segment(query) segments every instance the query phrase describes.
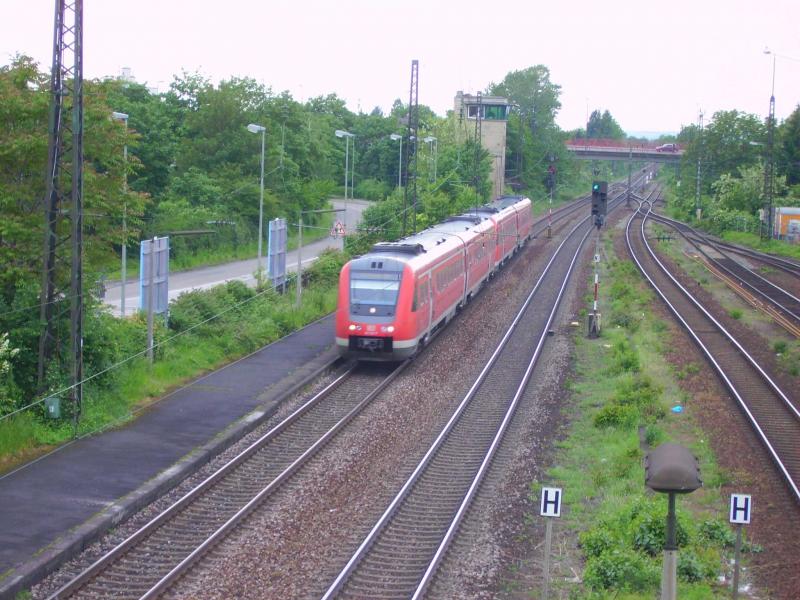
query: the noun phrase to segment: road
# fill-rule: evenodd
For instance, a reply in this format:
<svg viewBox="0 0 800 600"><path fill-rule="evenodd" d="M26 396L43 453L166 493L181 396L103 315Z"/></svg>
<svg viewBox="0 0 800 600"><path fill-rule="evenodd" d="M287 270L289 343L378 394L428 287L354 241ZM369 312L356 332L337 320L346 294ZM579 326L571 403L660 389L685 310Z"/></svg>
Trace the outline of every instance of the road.
<svg viewBox="0 0 800 600"><path fill-rule="evenodd" d="M239 280L254 288L256 283L254 275L257 268L257 258L253 258L214 266L202 267L183 272L169 273L169 297L170 301L187 291L199 289L206 289L233 280ZM321 252L328 248L342 248L342 239L327 237L303 246L301 260L304 266L314 261ZM346 224L349 231L361 221L361 214L370 202L357 200L348 200L346 215L342 215L339 220ZM108 285L104 301L115 316L121 316L121 298L122 286L120 281ZM133 314L140 306L138 278L128 278L126 288L126 314ZM297 251L288 251L287 256L287 271L292 272L296 271L297 261ZM341 209L345 208L343 199L332 199L333 208ZM266 268L266 256L263 267Z"/></svg>

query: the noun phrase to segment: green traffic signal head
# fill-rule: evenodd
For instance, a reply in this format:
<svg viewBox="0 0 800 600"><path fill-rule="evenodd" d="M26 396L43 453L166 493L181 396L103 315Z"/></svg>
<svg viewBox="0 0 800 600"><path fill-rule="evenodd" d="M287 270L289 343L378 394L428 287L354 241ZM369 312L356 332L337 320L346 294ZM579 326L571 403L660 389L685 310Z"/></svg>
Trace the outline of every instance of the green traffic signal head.
<svg viewBox="0 0 800 600"><path fill-rule="evenodd" d="M592 188L594 192L595 191L599 191L600 187L600 184L598 183L594 183Z"/></svg>

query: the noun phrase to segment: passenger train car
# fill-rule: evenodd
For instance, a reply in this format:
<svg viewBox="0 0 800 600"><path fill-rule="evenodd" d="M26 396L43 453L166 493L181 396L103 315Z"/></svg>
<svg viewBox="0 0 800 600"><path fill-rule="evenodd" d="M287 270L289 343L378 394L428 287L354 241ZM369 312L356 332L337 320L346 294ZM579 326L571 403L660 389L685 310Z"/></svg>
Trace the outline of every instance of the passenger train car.
<svg viewBox="0 0 800 600"><path fill-rule="evenodd" d="M416 352L470 300L481 287L531 236L533 221L530 199L519 196L504 196L493 202L395 242L378 243L366 254L347 263L340 273L336 322L336 342L340 354L362 360L385 361L403 360Z"/></svg>

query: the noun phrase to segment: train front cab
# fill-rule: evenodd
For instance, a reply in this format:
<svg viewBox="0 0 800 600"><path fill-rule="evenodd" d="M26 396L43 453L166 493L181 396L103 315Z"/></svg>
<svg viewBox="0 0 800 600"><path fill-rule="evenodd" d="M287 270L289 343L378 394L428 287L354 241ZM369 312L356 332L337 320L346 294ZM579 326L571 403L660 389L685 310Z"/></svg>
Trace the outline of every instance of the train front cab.
<svg viewBox="0 0 800 600"><path fill-rule="evenodd" d="M402 360L415 352L417 343L413 330L415 325L401 316L408 313L412 304L414 292L414 282L404 261L375 254L369 254L353 260L342 270L340 278L336 341L340 354L362 360L383 361Z"/></svg>

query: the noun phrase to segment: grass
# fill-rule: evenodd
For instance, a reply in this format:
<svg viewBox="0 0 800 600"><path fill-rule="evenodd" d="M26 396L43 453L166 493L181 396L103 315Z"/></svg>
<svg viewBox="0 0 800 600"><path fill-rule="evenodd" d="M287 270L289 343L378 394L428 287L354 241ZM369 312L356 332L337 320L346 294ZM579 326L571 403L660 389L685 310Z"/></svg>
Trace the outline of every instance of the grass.
<svg viewBox="0 0 800 600"><path fill-rule="evenodd" d="M128 421L141 409L171 390L202 374L235 360L279 338L332 311L336 304L336 275L343 258L342 253L329 253L308 270L313 280L304 290L301 308L295 308L293 290L283 296L270 290L259 296L240 282L233 282L211 290L195 291L183 296L171 306L172 329L168 330L160 323L156 330L156 343L174 335L238 302L248 299L241 307L157 347L155 363L151 366L144 357L137 358L85 385L81 418L77 428L77 435L87 435ZM8 470L72 438L75 432L68 399L62 399L62 419L48 419L41 409L28 411L0 422L0 472ZM126 329L116 335L138 334L145 324L135 322L140 316L125 324Z"/></svg>
<svg viewBox="0 0 800 600"><path fill-rule="evenodd" d="M547 484L564 488L564 527L578 533L585 566L581 584L558 581L559 593L570 598L606 598L651 599L659 590L667 496L650 492L644 486L643 457L649 448L668 440L689 447L698 458L705 487L678 500L679 540L679 598L722 598L730 594L715 581L729 552L733 536L725 521L727 506L718 489L728 476L718 468L702 433L692 421L692 402L678 384L680 379L699 370L699 365L690 364L678 375L665 358L664 349L668 342L665 324L652 316L649 306L654 297L628 262L613 260L602 266L601 306L606 306L604 320L607 324L599 339L591 340L576 336L575 376L571 383L573 420L567 435L560 443L555 466L548 473ZM531 483L530 496L537 497L541 482ZM679 405L684 410L678 414L670 409Z"/></svg>

